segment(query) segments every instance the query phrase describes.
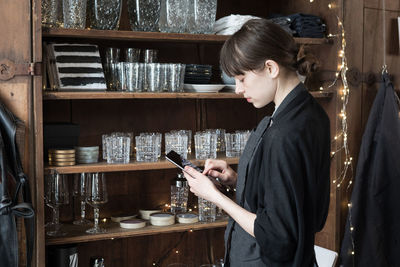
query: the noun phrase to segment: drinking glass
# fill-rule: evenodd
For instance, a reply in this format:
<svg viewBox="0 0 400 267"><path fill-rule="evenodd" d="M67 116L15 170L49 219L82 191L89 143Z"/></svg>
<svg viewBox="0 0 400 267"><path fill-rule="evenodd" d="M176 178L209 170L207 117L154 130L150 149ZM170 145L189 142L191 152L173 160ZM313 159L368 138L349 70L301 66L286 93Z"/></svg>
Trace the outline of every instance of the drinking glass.
<svg viewBox="0 0 400 267"><path fill-rule="evenodd" d="M160 90L160 64L158 63L149 63L144 65L146 65L146 73L147 91L150 92L159 92Z"/></svg>
<svg viewBox="0 0 400 267"><path fill-rule="evenodd" d="M42 0L42 25L48 27L59 27L61 26L63 22L62 7L62 1L56 0Z"/></svg>
<svg viewBox="0 0 400 267"><path fill-rule="evenodd" d="M154 49L145 49L144 52L144 63L154 63L158 62L158 50Z"/></svg>
<svg viewBox="0 0 400 267"><path fill-rule="evenodd" d="M78 225L86 225L90 223L90 221L85 218L86 212L86 185L87 187L86 180L86 174L84 173L78 173L80 174L75 174L74 179L74 187L73 196L79 199L80 203L80 218L77 220L73 221L73 224Z"/></svg>
<svg viewBox="0 0 400 267"><path fill-rule="evenodd" d="M198 199L199 217L199 221L204 222L214 222L216 219L216 205L212 202L206 200L200 197Z"/></svg>
<svg viewBox="0 0 400 267"><path fill-rule="evenodd" d="M181 33L185 32L186 27L189 16L189 0L162 0L161 4L160 15L159 26L161 32L170 32Z"/></svg>
<svg viewBox="0 0 400 267"><path fill-rule="evenodd" d="M160 0L127 0L128 8L128 12L130 20L131 29L134 31L149 31L151 32L158 31L158 24L160 13Z"/></svg>
<svg viewBox="0 0 400 267"><path fill-rule="evenodd" d="M137 161L142 162L144 161L149 162L153 162L157 161L160 156L161 152L161 138L160 133L141 133L140 135L135 137L136 145L136 157Z"/></svg>
<svg viewBox="0 0 400 267"><path fill-rule="evenodd" d="M120 19L122 8L122 0L88 0L89 9L88 7L90 23L91 28L95 29L106 30L117 30L119 26Z"/></svg>
<svg viewBox="0 0 400 267"><path fill-rule="evenodd" d="M169 72L169 78L170 80L168 81L169 87L170 92L182 92L183 90L184 79L185 69L186 64L173 63L172 64L168 64Z"/></svg>
<svg viewBox="0 0 400 267"><path fill-rule="evenodd" d="M127 134L121 133L114 133L109 136L105 136L106 148L106 153L107 163L122 163L126 164L129 163L130 157L130 149L131 145L130 144L131 140L129 136Z"/></svg>
<svg viewBox="0 0 400 267"><path fill-rule="evenodd" d="M196 159L216 158L217 154L217 139L218 137L216 133L208 132L202 131L204 132L196 132L195 137L194 135L195 143L195 153Z"/></svg>
<svg viewBox="0 0 400 267"><path fill-rule="evenodd" d="M225 135L226 153L226 157L239 157L241 153L241 134L239 133L226 133Z"/></svg>
<svg viewBox="0 0 400 267"><path fill-rule="evenodd" d="M184 132L177 131L175 132L165 133L165 152L166 154L172 150L173 150L179 154L184 158L186 159L187 158L188 150L188 139L189 139L188 135Z"/></svg>
<svg viewBox="0 0 400 267"><path fill-rule="evenodd" d="M69 204L69 193L68 189L67 176L62 174L54 173L45 177L45 201L46 205L53 209L53 229L46 232L47 235L52 236L63 236L67 233L61 230L61 225L59 222L59 206L65 204Z"/></svg>
<svg viewBox="0 0 400 267"><path fill-rule="evenodd" d="M87 0L63 0L63 8L64 24L64 28L84 29L86 24L86 12Z"/></svg>
<svg viewBox="0 0 400 267"><path fill-rule="evenodd" d="M137 48L126 48L125 51L125 61L128 62L138 62L140 61L141 49Z"/></svg>
<svg viewBox="0 0 400 267"><path fill-rule="evenodd" d="M106 232L106 229L99 227L99 207L104 204L107 203L108 199L106 185L106 181L104 173L88 173L86 181L87 185L86 196L86 203L87 203L94 208L94 227L86 230L87 233L92 234L102 233Z"/></svg>
<svg viewBox="0 0 400 267"><path fill-rule="evenodd" d="M212 33L215 21L217 8L217 0L192 0L191 3L190 9L188 13L189 17L187 25L188 31L191 33L203 34Z"/></svg>

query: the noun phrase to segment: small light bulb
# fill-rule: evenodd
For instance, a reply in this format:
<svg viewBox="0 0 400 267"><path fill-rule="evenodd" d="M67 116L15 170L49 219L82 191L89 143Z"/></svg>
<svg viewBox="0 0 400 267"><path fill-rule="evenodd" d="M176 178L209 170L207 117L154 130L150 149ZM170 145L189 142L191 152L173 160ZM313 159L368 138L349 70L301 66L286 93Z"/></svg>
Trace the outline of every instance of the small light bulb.
<svg viewBox="0 0 400 267"><path fill-rule="evenodd" d="M311 3L315 0L310 0L310 4Z"/></svg>
<svg viewBox="0 0 400 267"><path fill-rule="evenodd" d="M179 252L180 251L176 250L176 254L179 254Z"/></svg>
<svg viewBox="0 0 400 267"><path fill-rule="evenodd" d="M321 91L325 89L322 87L319 88Z"/></svg>
<svg viewBox="0 0 400 267"><path fill-rule="evenodd" d="M332 8L332 4L328 4L328 8L331 9Z"/></svg>
<svg viewBox="0 0 400 267"><path fill-rule="evenodd" d="M354 227L350 227L350 231L353 231L354 229Z"/></svg>
<svg viewBox="0 0 400 267"><path fill-rule="evenodd" d="M340 186L340 182L337 186L338 189Z"/></svg>
<svg viewBox="0 0 400 267"><path fill-rule="evenodd" d="M351 203L349 203L347 204L349 208L352 206Z"/></svg>
<svg viewBox="0 0 400 267"><path fill-rule="evenodd" d="M333 182L335 185L336 181L336 180L334 180Z"/></svg>
<svg viewBox="0 0 400 267"><path fill-rule="evenodd" d="M356 252L352 251L351 254L354 255L355 253Z"/></svg>

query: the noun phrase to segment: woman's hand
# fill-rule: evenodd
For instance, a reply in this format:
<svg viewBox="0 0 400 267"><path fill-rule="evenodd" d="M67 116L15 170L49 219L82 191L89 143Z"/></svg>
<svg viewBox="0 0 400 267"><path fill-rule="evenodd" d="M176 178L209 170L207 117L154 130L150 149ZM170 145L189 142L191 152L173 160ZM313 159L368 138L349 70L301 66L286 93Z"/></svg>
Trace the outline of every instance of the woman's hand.
<svg viewBox="0 0 400 267"><path fill-rule="evenodd" d="M203 198L207 200L215 203L217 200L220 194L222 194L216 187L212 181L206 176L192 168L188 166L186 166L183 173L188 182L190 187L190 191L196 195L197 196Z"/></svg>
<svg viewBox="0 0 400 267"><path fill-rule="evenodd" d="M220 182L226 185L235 185L237 180L237 173L225 162L227 161L211 159L207 159L205 163L205 167L203 173L205 175L211 176L219 179Z"/></svg>

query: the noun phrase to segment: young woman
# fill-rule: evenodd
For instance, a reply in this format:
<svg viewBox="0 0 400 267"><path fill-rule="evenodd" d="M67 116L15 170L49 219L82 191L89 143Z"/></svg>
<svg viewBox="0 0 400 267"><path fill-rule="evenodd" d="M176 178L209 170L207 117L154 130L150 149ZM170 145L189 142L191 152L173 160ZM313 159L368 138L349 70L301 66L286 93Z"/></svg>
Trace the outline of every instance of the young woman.
<svg viewBox="0 0 400 267"><path fill-rule="evenodd" d="M189 167L185 168L190 190L198 196L213 202L231 216L225 234L226 266L293 266L306 267L315 265L314 244L315 233L323 228L327 215L329 203L330 131L329 119L324 111L299 80L297 73L304 75L308 71L313 68L313 62L309 62L307 57L297 55L299 51L292 37L277 25L263 19L256 19L248 22L224 44L221 53L221 67L227 74L234 77L236 82L236 93L241 94L257 108L261 108L274 101L275 110L271 117L265 117L252 132L239 162L237 173L223 161L210 159L206 161L204 172L200 173ZM206 175L212 176L229 185L236 185L236 203L218 191Z"/></svg>

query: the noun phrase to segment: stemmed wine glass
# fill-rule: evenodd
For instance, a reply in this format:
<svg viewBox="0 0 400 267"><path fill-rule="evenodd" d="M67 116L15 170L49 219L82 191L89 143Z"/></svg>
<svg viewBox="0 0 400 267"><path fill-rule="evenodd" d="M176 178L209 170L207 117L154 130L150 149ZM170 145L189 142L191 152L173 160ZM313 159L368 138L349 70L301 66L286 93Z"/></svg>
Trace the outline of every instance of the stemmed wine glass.
<svg viewBox="0 0 400 267"><path fill-rule="evenodd" d="M107 203L108 199L106 185L106 181L104 173L88 173L86 180L87 184L86 197L86 202L94 208L94 227L85 231L91 234L102 233L106 232L106 229L100 228L98 224L99 220L99 207L103 204Z"/></svg>
<svg viewBox="0 0 400 267"><path fill-rule="evenodd" d="M78 198L80 201L80 218L77 220L73 221L73 224L78 225L85 225L90 224L90 221L85 218L86 210L86 186L87 188L86 179L86 174L84 173L79 173L74 175L74 187L73 196Z"/></svg>
<svg viewBox="0 0 400 267"><path fill-rule="evenodd" d="M45 177L45 201L46 205L53 209L53 217L52 230L47 231L46 234L50 236L62 236L67 233L61 230L61 225L59 222L59 206L63 204L69 204L69 194L68 189L67 176L62 174L55 173Z"/></svg>

